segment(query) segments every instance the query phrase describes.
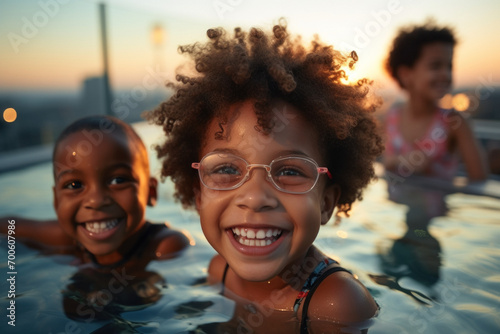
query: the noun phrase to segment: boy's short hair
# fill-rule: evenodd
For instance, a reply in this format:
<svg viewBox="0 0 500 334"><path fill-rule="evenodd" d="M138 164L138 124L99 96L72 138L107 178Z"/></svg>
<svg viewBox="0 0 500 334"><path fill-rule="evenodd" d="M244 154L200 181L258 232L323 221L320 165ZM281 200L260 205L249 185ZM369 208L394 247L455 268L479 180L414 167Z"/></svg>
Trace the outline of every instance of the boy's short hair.
<svg viewBox="0 0 500 334"><path fill-rule="evenodd" d="M221 28L207 30L209 41L204 44L198 43L179 47L179 51L190 56L194 63L195 75L176 75L177 82L166 85L175 90L175 94L146 116L157 125L162 125L167 135L166 141L156 147L159 158L163 158L161 178L170 177L176 186L175 196L187 208L195 205L195 190L200 188L197 172L190 167L192 162L198 161L202 143L205 135L214 135L216 139L223 139L225 121L229 119L225 114L230 105L247 100L253 100L258 121L257 130L271 134L275 120L280 117L273 108L273 100L281 99L295 106L318 133L319 142L326 164L333 176L333 182L341 186L341 195L338 205L339 210L347 213L356 199L361 199L362 190L374 176L373 163L383 148L372 113L378 102L368 97L370 81L363 79L352 85L345 84L347 68L352 68L357 59L356 52L346 55L315 38L306 49L299 36L293 37L289 35L285 24L283 20L268 33L254 27L248 32L236 27L233 37ZM215 118L221 119L221 132L205 134L210 123Z"/></svg>
<svg viewBox="0 0 500 334"><path fill-rule="evenodd" d="M145 146L142 140L132 127L131 125L113 116L101 115L92 115L76 120L65 128L58 137L55 142L52 161L54 161L59 144L66 138L72 134L86 130L90 141L97 143L103 134L115 133L131 140L141 152L146 167L150 166ZM97 133L93 132L95 131L100 131Z"/></svg>
<svg viewBox="0 0 500 334"><path fill-rule="evenodd" d="M388 72L398 83L401 88L405 88L398 77L398 69L402 66L406 66L410 68L414 65L421 55L423 47L429 44L437 42L448 43L455 47L456 41L453 30L448 27L439 27L431 20L421 25L413 25L401 28L393 41L389 55L386 61L385 67Z"/></svg>

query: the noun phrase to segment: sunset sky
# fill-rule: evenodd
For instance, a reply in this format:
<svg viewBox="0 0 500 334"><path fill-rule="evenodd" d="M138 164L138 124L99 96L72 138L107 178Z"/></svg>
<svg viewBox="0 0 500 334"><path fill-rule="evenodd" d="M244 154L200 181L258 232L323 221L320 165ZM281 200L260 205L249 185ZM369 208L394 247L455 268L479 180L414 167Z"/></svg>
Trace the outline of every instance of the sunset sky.
<svg viewBox="0 0 500 334"><path fill-rule="evenodd" d="M346 51L356 50L360 59L352 78L365 77L374 78L380 88L396 87L381 68L392 39L400 26L421 22L432 16L438 23L454 27L460 42L456 49L454 67L455 87L469 86L500 85L500 20L500 0L455 1L407 0L374 1L370 0L347 1L327 0L294 1L286 0L185 0L109 0L107 4L110 74L113 87L125 89L140 85L155 72L162 78L171 77L183 58L176 53L178 45L205 39L206 28L220 26L231 29L236 26L269 28L281 17L286 17L290 32L301 34L306 40L317 34L324 41ZM20 90L79 90L85 77L100 75L102 71L98 10L97 1L71 0L33 0L13 1L0 1L0 92ZM155 25L162 26L165 35L162 45L153 45L152 32Z"/></svg>

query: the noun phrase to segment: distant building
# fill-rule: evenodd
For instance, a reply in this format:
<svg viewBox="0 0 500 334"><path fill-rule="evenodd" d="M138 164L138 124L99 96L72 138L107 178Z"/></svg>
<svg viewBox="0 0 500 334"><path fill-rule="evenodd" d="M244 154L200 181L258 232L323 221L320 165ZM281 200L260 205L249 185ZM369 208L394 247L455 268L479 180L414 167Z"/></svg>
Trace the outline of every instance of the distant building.
<svg viewBox="0 0 500 334"><path fill-rule="evenodd" d="M90 115L101 114L105 114L106 112L105 106L104 83L103 77L99 76L95 77L89 77L84 80L83 83L81 99L79 106L80 111L79 116L82 117Z"/></svg>

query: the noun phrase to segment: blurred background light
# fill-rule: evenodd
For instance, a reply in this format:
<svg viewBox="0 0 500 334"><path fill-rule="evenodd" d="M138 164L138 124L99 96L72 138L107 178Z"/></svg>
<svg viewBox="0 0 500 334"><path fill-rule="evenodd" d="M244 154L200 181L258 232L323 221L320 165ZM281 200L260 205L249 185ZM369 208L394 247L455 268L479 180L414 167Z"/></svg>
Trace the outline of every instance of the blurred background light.
<svg viewBox="0 0 500 334"><path fill-rule="evenodd" d="M3 114L3 118L6 122L10 123L14 122L17 118L17 113L15 109L13 108L8 108L4 110Z"/></svg>
<svg viewBox="0 0 500 334"><path fill-rule="evenodd" d="M452 94L446 94L440 101L440 107L444 109L451 109L453 106L453 98Z"/></svg>
<svg viewBox="0 0 500 334"><path fill-rule="evenodd" d="M464 93L460 93L455 95L454 95L452 99L452 105L454 109L460 112L462 112L467 111L470 105L470 101L469 97L465 94Z"/></svg>

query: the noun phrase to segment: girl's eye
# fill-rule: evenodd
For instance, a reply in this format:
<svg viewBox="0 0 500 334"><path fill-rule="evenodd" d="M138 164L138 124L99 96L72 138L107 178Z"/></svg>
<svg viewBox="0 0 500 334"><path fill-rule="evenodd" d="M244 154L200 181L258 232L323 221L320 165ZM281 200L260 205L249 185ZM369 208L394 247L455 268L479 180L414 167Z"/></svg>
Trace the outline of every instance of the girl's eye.
<svg viewBox="0 0 500 334"><path fill-rule="evenodd" d="M440 61L435 61L430 64L430 69L433 70L439 70L445 66L446 66L445 64Z"/></svg>
<svg viewBox="0 0 500 334"><path fill-rule="evenodd" d="M212 170L211 174L218 174L235 175L240 174L238 168L232 165L223 165L225 166L220 166Z"/></svg>
<svg viewBox="0 0 500 334"><path fill-rule="evenodd" d="M241 180L242 176L238 167L232 164L228 164L224 165L220 165L216 166L210 170L208 174L204 178L207 183L217 187L221 187L223 188L232 186L237 183Z"/></svg>
<svg viewBox="0 0 500 334"><path fill-rule="evenodd" d="M301 174L301 171L295 168L286 167L284 168L279 169L276 174L277 177L286 176L304 176L302 172Z"/></svg>
<svg viewBox="0 0 500 334"><path fill-rule="evenodd" d="M111 179L110 184L112 185L121 184L127 182L127 179L124 177L115 177Z"/></svg>
<svg viewBox="0 0 500 334"><path fill-rule="evenodd" d="M66 183L64 186L65 189L78 189L82 188L82 183L79 181L73 181Z"/></svg>

